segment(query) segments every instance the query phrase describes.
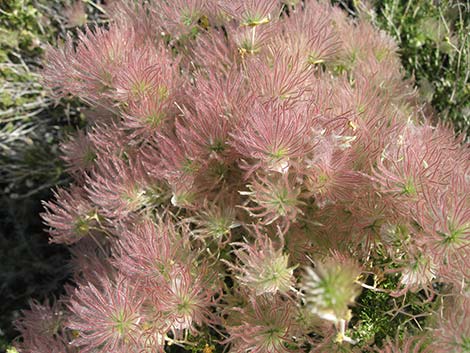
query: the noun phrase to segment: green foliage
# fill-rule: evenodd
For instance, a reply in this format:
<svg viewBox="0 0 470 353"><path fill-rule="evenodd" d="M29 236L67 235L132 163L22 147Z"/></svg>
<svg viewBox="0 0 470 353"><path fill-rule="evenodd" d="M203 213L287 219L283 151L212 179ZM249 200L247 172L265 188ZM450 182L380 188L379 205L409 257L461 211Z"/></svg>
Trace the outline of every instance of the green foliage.
<svg viewBox="0 0 470 353"><path fill-rule="evenodd" d="M352 334L353 338L360 342L372 342L381 347L387 337L394 337L398 335L400 339L404 337L405 333L417 333L425 327L424 322L432 309L433 302L428 299L425 294L418 292L417 293L407 292L406 296L393 297L389 293L398 290L399 280L399 276L395 275L387 275L378 285L378 290L366 289L357 300L356 306L353 309L353 318L358 321L353 325Z"/></svg>
<svg viewBox="0 0 470 353"><path fill-rule="evenodd" d="M332 1L341 4L356 16L367 17L378 27L394 37L399 47L399 52L408 77L415 77L423 102L430 103L437 112L441 120L453 123L458 131L469 133L470 127L470 0L445 0L439 1L425 0L366 0L348 1Z"/></svg>
<svg viewBox="0 0 470 353"><path fill-rule="evenodd" d="M2 3L0 14L0 59L4 62L9 55L11 50L19 50L30 55L36 55L41 52L40 44L41 38L45 33L39 21L41 16L37 9L32 4L30 0L12 0Z"/></svg>
<svg viewBox="0 0 470 353"><path fill-rule="evenodd" d="M17 110L30 111L37 109L46 104L42 88L39 84L39 76L30 70L39 66L38 56L44 52L41 44L52 36L54 32L41 24L42 17L38 10L33 6L31 0L13 0L0 3L0 81L2 88L0 92L0 123L12 117L17 118L13 113Z"/></svg>
<svg viewBox="0 0 470 353"><path fill-rule="evenodd" d="M435 1L394 1L381 1L378 9L377 24L395 37L399 45L403 63L407 71L416 77L422 95L440 112L443 119L453 122L459 130L468 131L470 124L470 79L469 75L470 59L470 1L441 0L436 6Z"/></svg>

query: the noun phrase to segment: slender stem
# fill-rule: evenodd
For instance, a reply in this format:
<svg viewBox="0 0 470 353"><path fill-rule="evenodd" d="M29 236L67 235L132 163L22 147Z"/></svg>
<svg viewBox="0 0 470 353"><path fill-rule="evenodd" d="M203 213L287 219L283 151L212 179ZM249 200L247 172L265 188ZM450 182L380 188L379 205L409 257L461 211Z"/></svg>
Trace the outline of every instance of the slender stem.
<svg viewBox="0 0 470 353"><path fill-rule="evenodd" d="M252 38L251 49L252 53L250 54L254 54L255 39L256 35L256 26L253 26L252 29Z"/></svg>

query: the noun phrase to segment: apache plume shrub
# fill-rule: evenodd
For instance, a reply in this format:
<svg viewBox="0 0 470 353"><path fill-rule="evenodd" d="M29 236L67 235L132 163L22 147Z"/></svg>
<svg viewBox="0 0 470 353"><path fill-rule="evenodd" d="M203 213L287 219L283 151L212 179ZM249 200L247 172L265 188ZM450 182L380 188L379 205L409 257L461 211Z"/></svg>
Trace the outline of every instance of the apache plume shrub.
<svg viewBox="0 0 470 353"><path fill-rule="evenodd" d="M410 82L404 80L393 40L364 23L351 21L340 9L314 1L215 1L192 0L135 2L118 0L109 7L110 27L84 30L75 41L71 36L61 48L50 48L43 79L57 95L76 95L94 107L97 114L86 130L64 148L75 183L56 192L56 200L46 203L45 222L50 229L51 241L71 245L75 284L67 286L67 295L53 306L36 304L16 323L24 338L17 344L21 352L160 352L180 346L188 350L210 352L217 348L235 352L333 352L338 351L427 352L465 352L469 350L470 332L461 326L469 319L468 293L470 254L470 150L445 126L431 126L422 116ZM33 317L60 318L46 336Z"/></svg>

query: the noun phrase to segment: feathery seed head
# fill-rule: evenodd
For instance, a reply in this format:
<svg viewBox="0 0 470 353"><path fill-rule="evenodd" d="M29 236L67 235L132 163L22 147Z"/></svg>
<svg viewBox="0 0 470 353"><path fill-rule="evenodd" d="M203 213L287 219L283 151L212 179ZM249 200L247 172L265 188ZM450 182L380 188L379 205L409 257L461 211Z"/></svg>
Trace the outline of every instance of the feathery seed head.
<svg viewBox="0 0 470 353"><path fill-rule="evenodd" d="M327 320L338 323L342 320L348 321L351 317L349 306L353 304L355 299L360 294L360 287L356 282L361 272L359 266L354 260L340 256L337 252L320 262L316 262L314 268L307 267L303 279L302 286L304 294L304 300L307 307L311 312Z"/></svg>
<svg viewBox="0 0 470 353"><path fill-rule="evenodd" d="M142 301L133 285L122 278L117 278L116 282L109 279L103 279L102 288L98 288L91 284L86 285L77 289L69 305L72 315L67 323L67 327L78 332L78 337L73 341L73 345L83 348L82 352L92 352L99 347L104 351L121 350L132 346L137 337L139 324L141 320L140 309Z"/></svg>
<svg viewBox="0 0 470 353"><path fill-rule="evenodd" d="M231 245L240 246L234 251L237 257L239 264L231 266L235 272L235 276L240 283L252 290L258 295L269 293L274 294L278 292L283 293L287 293L294 289L294 278L293 273L296 266L289 267L289 256L283 252L284 241L281 234L281 243L275 246L272 241L266 234L262 233L257 228L255 243L251 245L243 243L235 243Z"/></svg>

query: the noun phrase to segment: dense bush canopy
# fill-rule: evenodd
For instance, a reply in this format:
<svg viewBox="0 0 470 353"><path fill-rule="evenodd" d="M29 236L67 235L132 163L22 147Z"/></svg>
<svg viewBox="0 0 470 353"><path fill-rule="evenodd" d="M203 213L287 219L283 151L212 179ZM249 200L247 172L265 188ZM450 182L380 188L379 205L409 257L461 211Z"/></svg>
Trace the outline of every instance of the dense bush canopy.
<svg viewBox="0 0 470 353"><path fill-rule="evenodd" d="M377 350L383 352L467 352L470 344L468 282L470 231L470 163L468 146L446 126L431 126L423 116L410 81L405 80L393 40L367 23L349 19L341 10L317 1L216 1L190 0L138 2L116 1L108 9L112 22L105 28L85 28L76 41L70 36L63 46L49 50L43 81L59 96L76 95L95 109L89 127L65 146L66 160L74 181L69 187L56 189L55 201L47 202L43 217L50 230L51 242L69 244L73 254L74 284L67 287L68 294L55 303L34 304L16 324L22 333L21 352L158 352L168 350L251 352L320 352Z"/></svg>

